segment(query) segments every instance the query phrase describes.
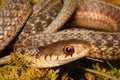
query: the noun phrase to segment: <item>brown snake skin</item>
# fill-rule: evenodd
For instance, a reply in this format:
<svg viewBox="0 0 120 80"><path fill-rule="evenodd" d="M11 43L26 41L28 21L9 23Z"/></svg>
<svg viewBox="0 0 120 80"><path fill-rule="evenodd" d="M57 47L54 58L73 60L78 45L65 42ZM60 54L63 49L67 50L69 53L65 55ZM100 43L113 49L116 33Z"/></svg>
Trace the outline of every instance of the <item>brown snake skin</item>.
<svg viewBox="0 0 120 80"><path fill-rule="evenodd" d="M34 56L30 56L34 58L36 54L39 54L40 52L40 47L60 41L66 40L73 39L83 40L88 42L92 45L92 49L90 51L89 55L86 56L99 59L102 59L113 60L120 59L120 33L118 32L113 33L111 32L104 32L96 31L81 29L69 29L57 32L55 31L57 31L60 28L56 29L56 27L54 30L54 25L58 25L62 26L66 20L71 15L74 9L70 9L72 10L70 13L71 14L62 14L61 16L64 15L65 19L63 19L63 22L61 20L59 21L60 16L59 18L57 18L59 23L61 21L61 23L59 24L53 20L55 19L53 18L47 18L49 20L44 19L47 14L46 13L53 9L46 9L44 10L44 5L41 4L41 6L43 6L40 10L42 11L43 10L40 14L36 15L37 12L32 14L30 17L18 39L14 46L17 51L25 53L23 52L25 52L29 54L34 54ZM120 15L120 8L117 7L108 3L102 1L90 0L70 0L72 2L76 1L78 1L76 13L72 16L76 16L72 18L72 24L77 25L88 26L97 29L99 28L100 30L111 31L119 31ZM61 8L57 6L59 5L64 7L64 5L60 4L62 2L55 3L55 1L52 1L54 2L49 5L51 8L51 4L53 5L54 4L58 8L54 9L53 11L54 13L54 10L58 13L61 12L59 11ZM0 44L3 44L4 43L5 47L9 42L5 43L4 42L0 42ZM62 13L62 11L66 10L66 12L70 11L64 8L61 11ZM45 20L45 23L41 24L39 21L42 21ZM71 2L71 5L69 5L69 7L71 6L73 7L75 7L75 3L74 6L72 4ZM49 4L49 1L50 0L46 1L46 5ZM57 16L56 12L54 15L52 14L53 17ZM8 0L11 1L20 1L18 0ZM49 24L53 26L52 28L49 27ZM66 15L70 15L66 18L65 15ZM41 27L42 25L42 28L38 26L39 23ZM46 33L39 32L39 30L44 32ZM67 1L69 2L69 0L66 0L65 0L67 4ZM6 31L2 29L1 28L2 31L0 32ZM37 16L43 16L44 17L40 17ZM54 33L50 33L50 32L56 32ZM3 38L0 39L1 40L3 40ZM1 50L3 49L1 46ZM39 20L38 20L38 18L41 19ZM23 22L22 26L24 24ZM12 36L11 40L13 38ZM48 28L45 27L47 27L48 25ZM7 39L9 38L4 38Z"/></svg>
<svg viewBox="0 0 120 80"><path fill-rule="evenodd" d="M28 18L32 10L30 4L24 0L8 0L6 4L1 8L3 9L0 9L0 51L2 51L10 42L11 41L14 39L17 34L21 29L24 24Z"/></svg>
<svg viewBox="0 0 120 80"><path fill-rule="evenodd" d="M28 38L22 36L15 46L16 47L18 48L18 52L19 51L25 52L25 49L28 53L30 50L30 53L39 53L39 48L34 49L31 45L34 46L45 46L45 45L53 43L61 40L72 39L78 39L87 41L91 43L92 47L92 49L89 55L88 56L93 58L102 59L113 60L120 59L120 33L118 32L113 33L107 32L102 32L87 30L83 30L85 29L79 30L74 29L72 30L67 30L55 33L45 34L41 35L37 34L32 36L31 34ZM76 12L78 12L75 15L79 16L80 13L80 19L75 17L74 19L79 21L82 22L80 21L86 22L82 24L80 24L85 26L88 25L90 25L94 27L98 27L95 25L101 25L99 26L105 25L99 29L104 28L106 29L103 30L110 31L119 31L119 24L120 20L119 19L120 9L117 7L110 4L108 4L102 1L90 0L92 1L86 0L78 0L78 6L79 6ZM90 13L90 16L89 14L85 14L81 15L81 11L85 11ZM102 9L106 9L106 11L102 11ZM116 17L115 13L119 14ZM96 15L91 17L91 14ZM94 13L96 10L98 14ZM111 28L107 28L108 26ZM86 5L87 7L87 8L85 7ZM111 14L108 13L112 12L111 13ZM84 25L85 23L86 23L86 25ZM34 43L29 43L32 42ZM22 45L22 50L21 48ZM30 46L29 48L27 47ZM102 22L103 20L103 24ZM88 16L85 16L86 15ZM81 19L83 20L80 20Z"/></svg>
<svg viewBox="0 0 120 80"><path fill-rule="evenodd" d="M104 1L88 0L78 0L77 7L75 14L72 21L72 25L81 26L79 25L86 27L86 28L90 28L104 31L108 31L113 32L120 31L120 8L116 6L109 4L111 3L102 2Z"/></svg>

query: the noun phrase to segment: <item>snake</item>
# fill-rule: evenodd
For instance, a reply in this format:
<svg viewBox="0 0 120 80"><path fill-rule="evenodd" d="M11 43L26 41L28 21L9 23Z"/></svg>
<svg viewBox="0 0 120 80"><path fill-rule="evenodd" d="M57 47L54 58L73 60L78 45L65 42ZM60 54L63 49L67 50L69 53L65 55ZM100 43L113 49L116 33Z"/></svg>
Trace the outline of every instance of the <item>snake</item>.
<svg viewBox="0 0 120 80"><path fill-rule="evenodd" d="M2 8L1 7L0 14L0 25L1 29L0 30L1 34L0 38L0 51L1 51L16 37L16 41L14 45L14 49L22 54L26 55L26 59L29 61L31 66L43 68L46 67L54 67L62 65L84 57L89 57L104 60L116 60L120 59L120 35L119 31L120 31L119 25L120 21L120 8L107 2L95 0L41 0L40 1L37 5L33 6L33 11L29 3L25 0L8 0ZM81 28L71 28L63 30L59 29L66 23L72 25L85 27L85 29ZM7 57L8 60L11 57ZM92 29L90 28L95 29L95 30L90 30ZM99 31L95 31L97 30L101 30ZM1 60L3 60L2 57Z"/></svg>

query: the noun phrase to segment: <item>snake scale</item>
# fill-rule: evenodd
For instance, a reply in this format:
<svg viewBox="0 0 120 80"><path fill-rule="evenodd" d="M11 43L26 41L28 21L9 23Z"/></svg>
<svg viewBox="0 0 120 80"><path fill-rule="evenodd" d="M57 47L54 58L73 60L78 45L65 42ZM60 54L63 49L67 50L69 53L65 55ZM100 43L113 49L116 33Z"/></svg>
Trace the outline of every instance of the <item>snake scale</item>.
<svg viewBox="0 0 120 80"><path fill-rule="evenodd" d="M28 53L26 54L27 60L31 61L31 65L38 67L53 67L65 64L67 63L83 57L86 56L99 59L110 60L115 60L120 59L120 32L119 34L120 28L119 29L120 25L119 26L120 20L120 8L111 4L107 3L103 1L93 0L45 0L47 1L42 0L38 3L39 7L38 5L33 6L33 12L31 16L30 16L32 9L31 11L31 6L24 0L8 0L6 4L3 7L0 12L0 25L1 31L0 29L1 34L0 41L1 46L0 49L1 51L13 40L15 36L19 34L14 46L15 50L16 50L21 53ZM108 31L110 31L111 32L96 31L79 28L74 28L58 31L66 22L71 15L72 15L72 19L71 19L69 24L78 26L82 26L87 27ZM9 14L7 15L6 16L5 12L7 13L8 10ZM16 6L10 6L14 4ZM15 23L9 23L13 21ZM74 10L76 12L73 14ZM20 28L24 26L24 28ZM13 26L13 28L9 27ZM66 49L66 45L67 43L67 47ZM66 51L64 51L64 47L65 49ZM70 52L66 54L66 52ZM18 16L20 17L15 17ZM8 21L11 20L10 22ZM24 22L27 21L26 23ZM18 25L18 30L17 28Z"/></svg>

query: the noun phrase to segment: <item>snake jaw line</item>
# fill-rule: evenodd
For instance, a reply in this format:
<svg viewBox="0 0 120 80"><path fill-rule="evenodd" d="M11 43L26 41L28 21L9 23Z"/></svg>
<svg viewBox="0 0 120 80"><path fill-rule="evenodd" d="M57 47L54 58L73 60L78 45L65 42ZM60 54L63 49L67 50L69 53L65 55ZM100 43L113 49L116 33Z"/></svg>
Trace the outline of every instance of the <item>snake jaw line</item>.
<svg viewBox="0 0 120 80"><path fill-rule="evenodd" d="M89 54L91 47L92 46L88 43L87 42L75 39L71 40L68 40L56 42L51 45L46 46L42 48L40 53L36 55L35 56L35 57L28 55L27 54L26 59L29 63L30 62L29 66L31 66L43 68L48 68L55 67L69 63L78 59L80 59L84 57ZM63 49L66 44L73 46L74 50L74 52L71 56L71 54L66 56L66 53L64 53Z"/></svg>
<svg viewBox="0 0 120 80"><path fill-rule="evenodd" d="M69 63L82 58L86 56L84 55L86 55L90 52L87 50L84 51L80 54L74 53L73 56L67 56L65 59L65 56L60 58L58 57L57 61L55 57L54 60L52 56L52 59L48 60L45 60L44 57L40 57L40 59L32 58L31 56L31 58L27 56L29 58L25 59L30 62L29 66L35 67L46 68L50 68L55 67ZM72 59L72 57L73 57L73 58ZM62 58L62 59L61 60L61 58Z"/></svg>

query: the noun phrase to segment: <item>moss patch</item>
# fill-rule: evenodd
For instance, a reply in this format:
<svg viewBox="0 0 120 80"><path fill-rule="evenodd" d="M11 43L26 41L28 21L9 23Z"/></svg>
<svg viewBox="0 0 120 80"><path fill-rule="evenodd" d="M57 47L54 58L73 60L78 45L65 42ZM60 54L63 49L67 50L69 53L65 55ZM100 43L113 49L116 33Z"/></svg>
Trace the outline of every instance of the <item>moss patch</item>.
<svg viewBox="0 0 120 80"><path fill-rule="evenodd" d="M11 53L11 58L12 56L11 62L3 66L0 66L0 80L54 80L58 79L65 80L79 80L77 79L82 80L119 80L120 78L120 69L119 64L120 66L119 60L118 63L114 62L116 63L112 64L113 65L112 69L106 62L99 62L86 59L82 59L69 64L64 65L59 67L54 68L42 69L34 67L32 67L28 66L29 62L26 61L24 57L22 58L18 58L16 53ZM115 64L117 64L118 65L114 65Z"/></svg>
<svg viewBox="0 0 120 80"><path fill-rule="evenodd" d="M33 67L31 67L27 66L28 62L23 59L18 58L17 59L16 54L12 53L12 55L11 53L12 59L10 63L0 67L0 80L37 80L35 79L40 80L38 79L42 80L40 79L44 80L42 79L48 80L52 80L50 79L55 80L56 80L56 79L58 76L59 69L54 69L56 70L50 69L41 69Z"/></svg>

